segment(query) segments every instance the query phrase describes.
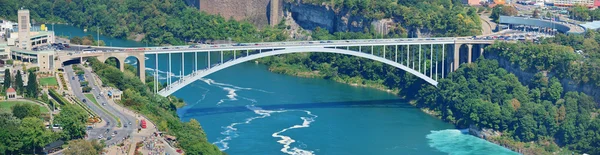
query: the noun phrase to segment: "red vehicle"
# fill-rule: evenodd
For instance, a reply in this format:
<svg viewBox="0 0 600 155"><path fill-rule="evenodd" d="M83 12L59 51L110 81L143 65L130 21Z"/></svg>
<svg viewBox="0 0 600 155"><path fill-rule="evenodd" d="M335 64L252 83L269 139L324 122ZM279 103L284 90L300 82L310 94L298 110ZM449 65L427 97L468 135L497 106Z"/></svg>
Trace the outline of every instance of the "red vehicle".
<svg viewBox="0 0 600 155"><path fill-rule="evenodd" d="M147 125L146 127L146 121L145 120L141 120L141 127L144 129L146 129Z"/></svg>

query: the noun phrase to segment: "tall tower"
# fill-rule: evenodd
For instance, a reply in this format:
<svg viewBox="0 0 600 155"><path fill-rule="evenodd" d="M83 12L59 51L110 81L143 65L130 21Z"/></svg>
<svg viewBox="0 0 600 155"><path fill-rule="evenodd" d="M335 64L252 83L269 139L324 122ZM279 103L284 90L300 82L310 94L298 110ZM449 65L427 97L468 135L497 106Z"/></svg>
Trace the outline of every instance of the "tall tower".
<svg viewBox="0 0 600 155"><path fill-rule="evenodd" d="M25 10L21 9L22 10L18 10L18 38L19 44L18 42L17 47L19 47L25 49L31 50L31 44L29 40L31 38L29 37L30 31L30 15L29 10Z"/></svg>
<svg viewBox="0 0 600 155"><path fill-rule="evenodd" d="M270 0L269 4L270 8L269 13L269 25L272 26L276 26L280 21L280 13L279 9L280 5L280 0Z"/></svg>

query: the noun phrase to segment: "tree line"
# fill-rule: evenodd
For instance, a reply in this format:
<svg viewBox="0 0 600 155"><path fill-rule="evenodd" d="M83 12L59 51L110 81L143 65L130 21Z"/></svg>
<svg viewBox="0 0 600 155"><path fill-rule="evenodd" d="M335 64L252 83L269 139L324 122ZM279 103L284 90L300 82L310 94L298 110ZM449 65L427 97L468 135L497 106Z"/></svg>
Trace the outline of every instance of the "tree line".
<svg viewBox="0 0 600 155"><path fill-rule="evenodd" d="M28 76L27 86L24 86L24 83L21 72L20 70L17 70L15 76L14 74L14 79L11 75L11 74L9 69L5 69L5 73L3 87L2 91L1 91L3 95L6 95L6 90L11 87L17 91L17 95L22 95L25 97L30 98L34 98L34 99L38 98L39 92L40 92L38 88L37 76L33 70L28 70L27 76Z"/></svg>
<svg viewBox="0 0 600 155"><path fill-rule="evenodd" d="M488 128L503 132L502 137L522 142L534 142L542 147L532 152L544 151L550 153L559 151L558 146L562 146L580 153L587 153L596 154L600 153L599 137L600 121L594 115L598 113L597 105L590 96L579 92L564 92L562 85L556 77L550 78L539 72L527 85L523 85L514 74L509 73L498 65L496 60L479 59L476 63L463 65L459 69L440 80L438 87L428 86L420 90L417 99L417 106L432 110L444 120L451 122L461 127L466 127L473 125L482 128ZM513 150L521 150L518 145L512 144Z"/></svg>
<svg viewBox="0 0 600 155"><path fill-rule="evenodd" d="M60 113L54 117L53 123L61 127L63 130L56 132L52 130L52 123L47 129L43 122L46 117L41 114L39 106L32 104L17 104L12 106L10 111L0 110L0 154L25 154L40 153L45 145L57 140L61 140L66 141L74 139L80 139L85 137L86 122L89 117L82 108L71 104L62 105ZM27 85L24 87L21 71L17 69L16 75L12 76L10 70L6 68L2 94L6 95L5 90L11 87L15 89L18 95L23 95L23 97L33 100L39 100L49 105L53 104L45 93L40 93L40 90L35 70L28 70L27 79L28 77ZM95 154L99 154L100 150L95 150Z"/></svg>
<svg viewBox="0 0 600 155"><path fill-rule="evenodd" d="M54 117L54 124L60 124L62 130L57 132L51 130L52 126L46 127L43 122L39 107L33 104L17 104L11 108L11 111L0 110L0 153L5 154L24 154L41 153L43 147L48 144L57 140L61 140L65 141L75 139L80 139L85 137L86 124L88 116L80 107L70 104L61 106L61 112ZM94 154L99 154L102 149L96 150Z"/></svg>
<svg viewBox="0 0 600 155"><path fill-rule="evenodd" d="M562 79L569 79L575 82L574 84L580 86L584 84L589 84L593 86L600 86L600 43L599 45L600 37L595 31L586 31L586 34L568 34L570 35L559 34L552 38L542 39L541 44L527 43L496 43L490 47L486 48L486 52L494 53L506 59L513 64L523 70L530 72L546 71L552 73Z"/></svg>
<svg viewBox="0 0 600 155"><path fill-rule="evenodd" d="M126 39L132 39L138 36L145 36L142 41L157 45L167 44L178 45L194 41L226 40L230 39L236 42L252 42L278 40L283 40L286 38L283 31L270 28L259 30L254 26L247 22L239 22L232 19L226 19L217 15L211 15L201 12L194 8L186 6L184 1L176 0L156 1L158 0L105 0L83 1L59 0L2 0L0 7L0 16L16 21L17 9L22 7L30 10L31 18L39 22L52 23L56 22L71 23L81 28L86 28L95 32L99 28L101 33L114 37Z"/></svg>

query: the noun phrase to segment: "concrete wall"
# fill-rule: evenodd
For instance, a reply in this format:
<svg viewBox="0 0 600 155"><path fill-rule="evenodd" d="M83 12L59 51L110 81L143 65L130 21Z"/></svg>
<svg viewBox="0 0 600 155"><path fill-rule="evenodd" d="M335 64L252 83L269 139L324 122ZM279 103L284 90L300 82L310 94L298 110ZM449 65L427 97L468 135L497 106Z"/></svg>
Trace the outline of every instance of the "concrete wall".
<svg viewBox="0 0 600 155"><path fill-rule="evenodd" d="M55 67L54 58L54 54L52 53L40 53L37 55L38 65L38 66L41 72L53 72Z"/></svg>

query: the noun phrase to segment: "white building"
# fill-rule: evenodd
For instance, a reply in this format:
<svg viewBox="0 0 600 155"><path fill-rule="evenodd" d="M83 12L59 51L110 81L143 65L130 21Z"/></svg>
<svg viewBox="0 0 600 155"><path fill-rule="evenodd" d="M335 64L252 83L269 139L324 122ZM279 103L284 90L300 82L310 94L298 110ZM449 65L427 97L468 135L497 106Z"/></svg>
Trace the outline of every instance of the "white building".
<svg viewBox="0 0 600 155"><path fill-rule="evenodd" d="M5 20L0 20L0 38L4 39L5 38L9 38L8 35L10 34L14 27L18 26L17 25L16 23Z"/></svg>
<svg viewBox="0 0 600 155"><path fill-rule="evenodd" d="M8 35L7 40L9 46L14 46L26 50L32 50L38 47L52 44L55 40L55 36L53 31L48 31L43 25L44 28L36 30L32 30L33 27L30 22L29 10L18 10L18 24L16 32L12 32ZM16 24L11 24L14 25Z"/></svg>

